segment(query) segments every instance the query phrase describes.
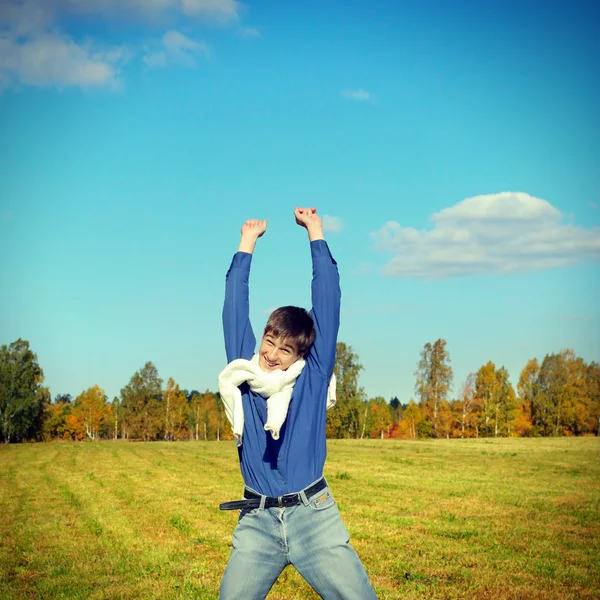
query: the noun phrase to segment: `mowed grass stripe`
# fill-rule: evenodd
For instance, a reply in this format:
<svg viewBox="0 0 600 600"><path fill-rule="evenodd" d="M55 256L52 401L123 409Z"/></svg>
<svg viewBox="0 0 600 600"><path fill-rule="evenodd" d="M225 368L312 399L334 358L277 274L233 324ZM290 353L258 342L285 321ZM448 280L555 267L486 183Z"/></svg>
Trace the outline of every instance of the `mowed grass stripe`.
<svg viewBox="0 0 600 600"><path fill-rule="evenodd" d="M60 469L65 447L62 447L58 457L50 463L41 466L40 475L45 487L42 494L36 494L40 501L33 508L37 517L34 528L27 522L22 534L25 539L35 538L36 552L30 563L29 574L34 584L23 589L15 597L61 597L76 598L121 597L120 575L128 572L133 567L132 573L139 575L140 568L137 560L127 560L127 555L119 551L122 545L110 543L111 539L103 535L103 528L82 491L79 473L76 469L77 461L68 460L69 470ZM30 472L30 487L40 487L34 473ZM68 453L68 458L75 458L75 454Z"/></svg>
<svg viewBox="0 0 600 600"><path fill-rule="evenodd" d="M487 565L492 567L495 577L480 593L492 597L566 597L594 597L598 589L598 540L589 540L596 552L595 560L586 559L587 552L556 552L556 541L562 537L576 544L598 530L598 511L591 520L592 529L587 531L570 530L569 522L574 520L567 509L557 516L554 499L566 490L576 494L576 507L597 507L598 440L566 440L566 446L586 449L583 456L596 456L596 462L586 461L596 472L590 479L591 489L587 490L577 482L556 478L557 466L554 461L546 461L548 443L544 441L542 467L555 475L554 480L541 477L531 480L528 468L523 469L525 477L514 476L514 451L503 457L502 446L523 450L521 464L528 462L538 440L526 440L527 444L515 444L516 440L479 440L462 443L439 441L413 444L415 454L424 455L407 459L409 443L397 457L405 472L401 480L389 475L377 486L356 460L356 451L343 452L330 461L329 470L336 474L338 457L349 478L336 482L337 498L346 510L347 520L354 524L355 547L366 551L384 535L392 556L406 554L406 563L384 557L385 572L394 574L385 580L386 588L398 580L399 571L405 569L404 578L418 589L432 587L432 578L469 586ZM358 490L370 490L366 498L360 497L346 500L343 490L358 478ZM468 463L455 460L465 448L471 448ZM554 454L564 447L563 440L553 440ZM559 464L559 470L568 476L573 465L571 461L566 468ZM428 574L413 569L415 564L425 564ZM428 476L436 482L436 490L422 480ZM387 528L369 527L369 523L383 521ZM379 498L376 510L371 510L373 493ZM412 560L417 554L426 555L430 560ZM435 457L428 455L432 445L438 450ZM592 580L594 591L587 589L585 582ZM415 540L421 540L420 548L415 552ZM507 566L519 565L517 573ZM477 458L477 451L484 452L483 459ZM490 444L494 451L493 457L488 454ZM348 442L346 450L357 442ZM575 463L582 456L574 455ZM406 546L414 551L403 552Z"/></svg>
<svg viewBox="0 0 600 600"><path fill-rule="evenodd" d="M210 532L204 531L201 536L198 527L192 524L202 522L202 515L187 514L190 502L177 494L184 484L184 480L172 477L157 464L149 468L147 459L137 451L131 452L126 448L124 452L118 452L116 461L102 460L89 465L92 469L85 476L81 473L71 479L78 484L76 496L88 510L94 508L92 522L97 523L104 532L103 538L115 538L114 549L127 549L127 569L140 580L139 587L147 591L152 589L156 597L171 597L186 580L186 573L181 571L181 563L186 554L191 561L199 547L204 546L205 559L211 552L210 546L215 546ZM104 514L99 514L95 500L101 498L100 505L105 507ZM91 489L88 482L100 484L101 492ZM141 592L132 589L130 597L137 597ZM191 542L182 546L182 539L195 541L196 547ZM177 554L180 560L172 561L172 554ZM173 537L173 529L181 535ZM164 584L163 588L158 587L160 581ZM194 504L202 507L202 502Z"/></svg>
<svg viewBox="0 0 600 600"><path fill-rule="evenodd" d="M600 440L587 438L546 440L443 440L411 442L380 440L330 440L326 473L353 541L381 598L597 598L600 594ZM220 578L226 563L237 513L218 511L218 502L239 497L243 488L235 448L231 442L144 443L106 442L78 444L43 444L1 447L0 457L0 598L217 598ZM318 598L292 569L286 569L268 599Z"/></svg>

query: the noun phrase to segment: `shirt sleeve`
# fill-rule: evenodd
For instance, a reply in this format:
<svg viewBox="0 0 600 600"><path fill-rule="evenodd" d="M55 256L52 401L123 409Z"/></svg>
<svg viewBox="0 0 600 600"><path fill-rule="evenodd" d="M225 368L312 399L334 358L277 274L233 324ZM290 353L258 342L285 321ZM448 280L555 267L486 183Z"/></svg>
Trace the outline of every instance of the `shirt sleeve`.
<svg viewBox="0 0 600 600"><path fill-rule="evenodd" d="M237 252L234 256L226 277L225 299L222 314L225 346L228 363L238 358L250 359L254 353L256 341L249 319L249 278L252 255L244 252Z"/></svg>
<svg viewBox="0 0 600 600"><path fill-rule="evenodd" d="M327 243L323 240L311 241L311 251L313 271L312 286L312 306L311 315L313 319L316 332L315 341L309 355L316 361L318 367L325 377L329 378L333 371L335 364L337 335L339 330L341 293L337 264L331 254Z"/></svg>

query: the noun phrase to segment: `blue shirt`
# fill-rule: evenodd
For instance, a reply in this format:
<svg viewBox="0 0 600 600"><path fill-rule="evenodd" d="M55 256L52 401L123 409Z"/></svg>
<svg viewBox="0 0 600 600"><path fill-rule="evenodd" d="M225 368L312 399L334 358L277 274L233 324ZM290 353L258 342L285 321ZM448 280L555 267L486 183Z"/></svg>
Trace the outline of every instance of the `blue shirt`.
<svg viewBox="0 0 600 600"><path fill-rule="evenodd" d="M267 419L266 399L253 392L246 383L240 386L244 412L244 430L241 445L238 449L241 469L245 484L264 495L276 497L301 490L322 476L326 453L326 404L328 384L335 365L336 345L339 323L341 293L337 266L324 239L310 243L313 271L311 316L314 322L316 337L307 357L305 366L295 383L286 420L281 428L279 440L275 440L263 429ZM256 340L249 319L249 277L252 255L239 251L234 256L226 278L226 289L223 317L225 344L228 363L238 358L249 359L255 354Z"/></svg>

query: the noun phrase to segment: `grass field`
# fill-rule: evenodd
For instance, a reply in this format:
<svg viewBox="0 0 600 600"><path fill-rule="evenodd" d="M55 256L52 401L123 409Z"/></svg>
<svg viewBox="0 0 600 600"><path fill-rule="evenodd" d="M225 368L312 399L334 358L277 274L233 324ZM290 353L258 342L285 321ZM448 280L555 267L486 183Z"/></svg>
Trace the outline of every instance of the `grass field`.
<svg viewBox="0 0 600 600"><path fill-rule="evenodd" d="M414 598L543 599L600 598L600 438L563 438L555 439L437 440L428 441L330 440L326 473L355 546L381 599ZM218 511L218 503L240 497L242 485L234 442L139 443L105 442L12 445L0 447L0 598L6 600L75 598L96 599L217 599L220 578L226 564L237 513ZM292 568L286 569L267 598L271 600L318 598Z"/></svg>

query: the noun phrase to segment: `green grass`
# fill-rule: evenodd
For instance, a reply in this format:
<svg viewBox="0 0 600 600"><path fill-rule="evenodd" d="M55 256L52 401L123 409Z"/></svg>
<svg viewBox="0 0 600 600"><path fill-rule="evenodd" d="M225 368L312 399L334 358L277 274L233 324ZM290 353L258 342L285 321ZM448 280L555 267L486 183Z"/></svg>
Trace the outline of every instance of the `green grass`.
<svg viewBox="0 0 600 600"><path fill-rule="evenodd" d="M402 441L330 441L326 473L355 546L381 599L411 598L470 599L567 599L600 597L600 440L596 438L563 438L559 439L529 439ZM237 513L218 511L218 503L239 497L243 488L233 442L134 443L104 442L11 445L0 447L0 598L7 600L77 598L86 599L217 599L220 579L227 560ZM268 600L312 599L318 598L292 568L287 568L273 588Z"/></svg>

